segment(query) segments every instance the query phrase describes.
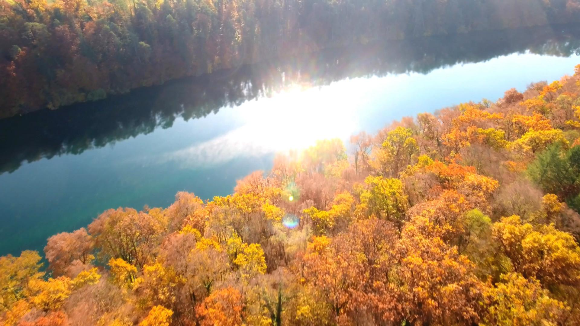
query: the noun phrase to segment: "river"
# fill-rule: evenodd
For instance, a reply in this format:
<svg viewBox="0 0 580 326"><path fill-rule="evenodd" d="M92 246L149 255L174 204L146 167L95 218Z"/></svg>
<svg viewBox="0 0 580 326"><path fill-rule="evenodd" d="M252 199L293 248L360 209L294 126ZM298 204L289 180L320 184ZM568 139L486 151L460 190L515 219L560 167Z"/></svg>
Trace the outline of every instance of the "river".
<svg viewBox="0 0 580 326"><path fill-rule="evenodd" d="M397 119L470 101L496 100L513 86L522 92L531 82L555 80L574 71L574 66L580 63L580 27L558 26L418 39L378 44L359 45L350 49L332 49L298 58L289 58L193 78L170 82L163 86L139 90L103 101L78 105L53 111L45 110L0 121L0 254L18 254L24 249L42 250L49 235L84 227L106 209L119 207L168 206L178 191L189 191L205 199L231 193L237 180L253 171L270 169L275 152L308 147L319 139L339 137L347 142L349 136L362 130L373 133Z"/></svg>

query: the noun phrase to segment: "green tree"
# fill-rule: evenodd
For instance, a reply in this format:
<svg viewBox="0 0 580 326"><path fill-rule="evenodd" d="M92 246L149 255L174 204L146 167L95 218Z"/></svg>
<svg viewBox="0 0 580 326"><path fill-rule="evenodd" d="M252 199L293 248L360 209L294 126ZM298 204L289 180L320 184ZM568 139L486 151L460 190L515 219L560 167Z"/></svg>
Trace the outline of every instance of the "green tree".
<svg viewBox="0 0 580 326"><path fill-rule="evenodd" d="M576 146L568 151L564 151L560 144L554 144L538 155L538 157L528 166L527 173L531 180L538 184L545 192L558 195L560 199L565 201L574 198L580 191L580 146Z"/></svg>

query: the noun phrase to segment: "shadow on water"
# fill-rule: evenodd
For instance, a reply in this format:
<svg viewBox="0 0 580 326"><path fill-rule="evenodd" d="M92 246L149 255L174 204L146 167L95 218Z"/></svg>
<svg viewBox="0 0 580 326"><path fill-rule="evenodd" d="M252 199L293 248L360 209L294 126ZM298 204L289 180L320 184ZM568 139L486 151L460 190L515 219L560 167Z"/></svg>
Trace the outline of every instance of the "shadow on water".
<svg viewBox="0 0 580 326"><path fill-rule="evenodd" d="M170 82L162 86L137 90L125 95L106 100L67 107L54 111L44 110L23 116L0 120L0 174L17 170L23 163L65 154L80 154L87 150L100 147L143 134L148 134L159 128L170 128L175 120L180 117L186 120L201 118L226 106L236 106L246 101L270 95L292 84L315 86L324 85L347 78L416 72L425 74L437 68L456 64L485 61L498 56L527 51L543 55L568 56L578 53L580 48L580 26L555 26L549 27L477 33L462 35L424 38L378 44L359 45L348 48L329 49L318 53L220 72L209 75Z"/></svg>

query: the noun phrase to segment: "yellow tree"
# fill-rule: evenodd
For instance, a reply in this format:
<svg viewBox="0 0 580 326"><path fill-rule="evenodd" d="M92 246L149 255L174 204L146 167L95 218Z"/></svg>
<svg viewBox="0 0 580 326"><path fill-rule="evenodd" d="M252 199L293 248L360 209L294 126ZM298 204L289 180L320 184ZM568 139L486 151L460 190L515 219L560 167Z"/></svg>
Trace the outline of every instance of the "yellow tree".
<svg viewBox="0 0 580 326"><path fill-rule="evenodd" d="M146 318L142 320L139 324L139 326L170 326L172 319L173 311L162 306L159 305L152 307Z"/></svg>
<svg viewBox="0 0 580 326"><path fill-rule="evenodd" d="M326 166L337 162L346 160L346 150L342 141L342 140L336 138L334 139L317 141L315 146L310 147L305 150L303 154L302 164L305 169L310 172L322 172Z"/></svg>
<svg viewBox="0 0 580 326"><path fill-rule="evenodd" d="M336 195L331 205L331 207L329 211L319 210L314 207L306 209L303 212L311 218L313 224L314 230L317 235L328 234L337 230L339 231L345 228L350 222L353 214L354 202L353 196L349 193L345 192Z"/></svg>
<svg viewBox="0 0 580 326"><path fill-rule="evenodd" d="M98 274L97 268L93 268L89 270L82 271L71 281L71 285L74 291L80 288L81 288L86 285L90 285L95 284L100 280L101 276L102 275Z"/></svg>
<svg viewBox="0 0 580 326"><path fill-rule="evenodd" d="M554 99L556 95L555 94L562 88L562 84L558 81L555 81L550 84L545 86L544 87L540 94L540 98L550 101Z"/></svg>
<svg viewBox="0 0 580 326"><path fill-rule="evenodd" d="M60 277L55 279L51 278L47 281L37 280L31 280L30 285L31 301L35 306L44 311L58 310L63 306L65 301L71 295L71 280L67 277Z"/></svg>
<svg viewBox="0 0 580 326"><path fill-rule="evenodd" d="M18 257L14 257L10 255L6 256L0 257L0 313L11 308L13 304L26 297L27 288L29 283L33 281L40 281L44 274L38 270L42 267L41 258L36 251L25 251Z"/></svg>
<svg viewBox="0 0 580 326"><path fill-rule="evenodd" d="M474 207L466 200L464 196L452 190L447 190L437 199L419 204L410 209L407 214L411 217L410 223L416 227L418 231L428 237L437 237L449 244L458 245L461 249L466 243L469 232L465 219L466 213Z"/></svg>
<svg viewBox="0 0 580 326"><path fill-rule="evenodd" d="M575 106L574 108L574 112L575 120L568 120L567 119L566 124L575 128L580 128L580 106Z"/></svg>
<svg viewBox="0 0 580 326"><path fill-rule="evenodd" d="M161 305L167 307L172 307L177 299L177 294L178 290L183 284L185 280L174 272L172 267L166 268L161 263L156 263L152 265L145 265L143 269L143 276L138 278L135 282L136 284L135 291L141 299L141 304L146 307L150 306Z"/></svg>
<svg viewBox="0 0 580 326"><path fill-rule="evenodd" d="M240 274L243 280L247 280L257 275L266 273L267 268L265 260L264 252L260 244L255 244L245 245L245 243L242 249L233 262L239 269Z"/></svg>
<svg viewBox="0 0 580 326"><path fill-rule="evenodd" d="M109 262L110 272L114 283L123 288L132 288L137 276L137 268L120 258L115 259L111 258Z"/></svg>
<svg viewBox="0 0 580 326"><path fill-rule="evenodd" d="M527 132L532 131L539 131L544 130L544 131L553 129L551 121L540 114L536 113L530 116L526 115L522 115L516 114L512 119L513 124L514 122L515 132L517 137L520 137Z"/></svg>
<svg viewBox="0 0 580 326"><path fill-rule="evenodd" d="M519 215L504 218L493 225L493 237L500 246L501 252L510 259L515 271L520 273L527 278L536 278L546 287L562 285L577 286L580 282L580 249L572 235L555 229L554 225L540 225L536 229L530 224L521 222Z"/></svg>
<svg viewBox="0 0 580 326"><path fill-rule="evenodd" d="M412 160L415 155L419 153L419 148L411 130L403 127L397 127L397 128L389 132L385 140L375 154L375 160L373 161L373 165L377 171L383 175L390 177L396 177L403 169L412 164Z"/></svg>
<svg viewBox="0 0 580 326"><path fill-rule="evenodd" d="M485 303L488 307L484 319L483 325L499 325L503 326L516 325L558 325L564 323L568 315L567 311L569 308L562 302L551 298L548 291L543 289L538 281L534 279L526 279L521 274L515 273L510 273L501 276L501 282L497 283L494 287L490 287L485 294Z"/></svg>
<svg viewBox="0 0 580 326"><path fill-rule="evenodd" d="M462 147L470 146L472 142L487 143L494 147L502 147L505 137L504 132L493 128L498 120L503 119L503 114L497 113L491 113L481 109L476 105L472 103L459 105L461 113L458 117L454 118L451 123L452 127L447 133L442 136L442 142L457 154Z"/></svg>
<svg viewBox="0 0 580 326"><path fill-rule="evenodd" d="M459 254L456 247L447 246L441 239L436 237L432 238L426 237L417 230L415 226L408 224L405 228L397 249L397 255L402 264L396 270L396 279L401 283L394 289L400 318L414 324L428 324L445 325L457 323L462 324L470 324L479 322L482 308L480 304L486 286L475 277L473 264L464 256Z"/></svg>
<svg viewBox="0 0 580 326"><path fill-rule="evenodd" d="M388 179L380 176L376 177L368 176L365 181L367 188L360 196L360 203L357 209L358 214L366 212L367 216L373 215L378 218L385 219L395 224L398 230L401 231L405 220L405 214L409 206L408 197L404 192L402 182L398 179Z"/></svg>
<svg viewBox="0 0 580 326"><path fill-rule="evenodd" d="M533 130L526 133L520 138L515 141L511 144L511 149L518 154L525 156L531 156L545 149L550 145L556 143L561 143L566 149L569 145L564 135L563 131L559 129L552 129L550 130L541 130L537 131Z"/></svg>

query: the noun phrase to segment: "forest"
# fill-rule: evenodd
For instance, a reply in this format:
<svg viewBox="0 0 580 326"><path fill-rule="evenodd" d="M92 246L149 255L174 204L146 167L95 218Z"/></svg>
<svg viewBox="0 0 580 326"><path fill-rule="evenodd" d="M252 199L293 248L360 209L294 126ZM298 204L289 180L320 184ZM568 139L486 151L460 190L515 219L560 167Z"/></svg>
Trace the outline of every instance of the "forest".
<svg viewBox="0 0 580 326"><path fill-rule="evenodd" d="M121 94L137 88L161 84L180 77L194 76L272 59L314 52L339 46L357 47L378 40L399 40L418 37L580 22L580 0L483 0L473 1L453 0L439 1L417 0L161 0L53 0L0 0L0 118L23 114L46 107L52 109L75 103L102 99L112 94Z"/></svg>
<svg viewBox="0 0 580 326"><path fill-rule="evenodd" d="M205 200L182 191L168 208L119 208L106 210L85 228L49 237L42 257L34 251L0 257L0 321L5 325L381 325L580 325L580 100L580 64L572 75L557 81L531 84L523 94L512 88L498 102L472 102L400 120L373 135L353 134L348 146L338 139L323 140L308 149L277 155L272 171L256 171L238 182L232 195Z"/></svg>

